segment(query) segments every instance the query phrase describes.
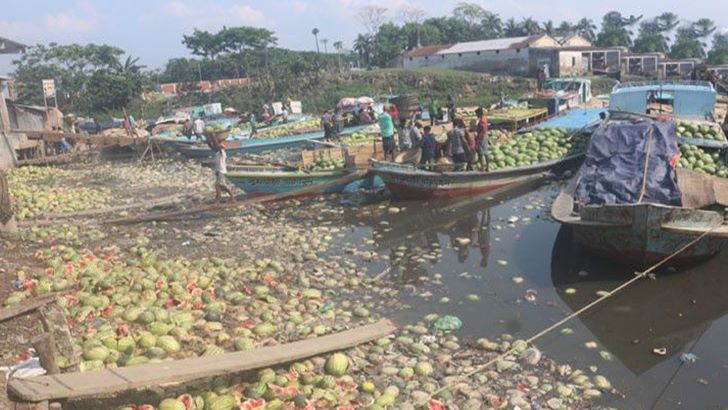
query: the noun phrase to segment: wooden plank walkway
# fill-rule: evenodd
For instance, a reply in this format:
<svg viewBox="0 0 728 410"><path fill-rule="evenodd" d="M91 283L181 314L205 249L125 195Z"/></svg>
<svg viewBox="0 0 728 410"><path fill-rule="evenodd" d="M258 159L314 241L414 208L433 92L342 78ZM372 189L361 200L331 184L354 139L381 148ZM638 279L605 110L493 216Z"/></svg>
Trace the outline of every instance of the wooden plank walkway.
<svg viewBox="0 0 728 410"><path fill-rule="evenodd" d="M53 292L31 299L27 299L16 305L6 308L0 310L0 322L11 319L20 315L33 311L55 300L55 299L63 294L63 292Z"/></svg>
<svg viewBox="0 0 728 410"><path fill-rule="evenodd" d="M220 355L187 359L88 372L40 376L26 379L15 378L8 381L8 390L18 401L37 402L48 400L75 400L100 396L107 396L134 389L179 384L210 377L264 368L300 360L318 355L349 348L389 335L397 329L390 320L382 320L373 324L321 337L249 351L225 353Z"/></svg>

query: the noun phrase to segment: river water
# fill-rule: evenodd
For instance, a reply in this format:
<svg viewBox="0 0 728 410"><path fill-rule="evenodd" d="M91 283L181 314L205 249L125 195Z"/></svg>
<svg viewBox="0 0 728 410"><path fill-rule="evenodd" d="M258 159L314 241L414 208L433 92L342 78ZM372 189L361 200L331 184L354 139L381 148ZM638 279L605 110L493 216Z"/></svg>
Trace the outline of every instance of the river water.
<svg viewBox="0 0 728 410"><path fill-rule="evenodd" d="M350 207L343 214L350 228L346 240L386 258L368 265L373 275L391 266L391 272L384 278L412 291L404 300L411 308L395 313L395 319L412 323L431 313L457 315L465 324L459 335L468 338L487 337L491 339L505 333L525 339L597 298L596 291L613 289L633 276L636 269L585 254L571 243L570 232L550 219L549 206L564 182L552 181L505 195L454 202L402 202L389 204L399 209L397 214L380 205ZM607 395L602 404L623 409L718 409L728 405L728 255L724 254L694 267L658 271L655 279L642 280L565 325L568 331L557 330L534 343L559 362L607 376L615 388L615 394ZM684 353L695 354L695 361L681 359ZM652 353L655 348L667 350L665 355Z"/></svg>

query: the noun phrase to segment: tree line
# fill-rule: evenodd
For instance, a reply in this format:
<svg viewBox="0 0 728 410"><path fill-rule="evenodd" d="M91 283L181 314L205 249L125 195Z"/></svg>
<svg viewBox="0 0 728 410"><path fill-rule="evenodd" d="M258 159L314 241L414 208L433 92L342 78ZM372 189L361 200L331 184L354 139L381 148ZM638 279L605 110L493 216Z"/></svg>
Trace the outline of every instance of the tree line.
<svg viewBox="0 0 728 410"><path fill-rule="evenodd" d="M247 27L223 27L216 32L197 30L183 36L181 41L194 57L190 58L171 58L162 69L150 70L120 48L107 45L62 45L54 43L29 47L26 53L14 61L19 101L43 105L41 79L55 79L59 106L63 111L97 115L117 113L134 101L138 103L143 92L154 90L160 83L173 82L190 83L190 90L197 81L227 78L248 77L253 80L246 91L260 100L281 98L295 92L304 81L313 85L355 65L362 67L385 67L394 58L419 46L508 37L532 35L542 33L561 36L577 34L601 46L625 46L637 52L662 52L677 58L706 58L710 64L728 64L728 33L717 33L715 22L706 18L688 23L669 11L649 19L642 16L625 16L615 11L604 14L599 28L592 20L584 18L574 22L539 22L530 17L505 20L476 4L459 2L450 16L428 17L423 10L411 7L402 8L394 12L379 6L365 6L355 15L366 29L353 41L353 51L345 51L343 41L332 41L329 53L329 39L320 38L321 31L315 27L311 32L317 51L294 51L278 47L275 33L265 28Z"/></svg>
<svg viewBox="0 0 728 410"><path fill-rule="evenodd" d="M629 48L636 52L662 52L674 58L705 58L709 64L728 64L728 33L719 33L713 20L704 17L696 21L683 21L677 14L666 12L651 18L640 16L625 16L617 11L610 11L603 16L600 28L591 19L583 18L576 22L564 21L558 23L551 20L540 22L528 16L519 20L512 18L505 20L475 3L457 3L450 16L427 17L425 10L409 7L405 7L392 11L380 6L365 6L357 13L357 17L366 30L355 38L353 48L365 66L385 66L402 53L420 46L544 34L555 36L579 35L599 46L610 47L620 46Z"/></svg>
<svg viewBox="0 0 728 410"><path fill-rule="evenodd" d="M139 99L143 92L153 91L161 83L189 83L187 90L194 90L197 81L212 81L225 78L254 78L255 86L275 99L293 91L299 78L319 75L348 66L352 60L351 55L318 53L311 51L294 51L277 47L274 32L263 28L247 27L225 27L214 33L197 30L183 36L182 42L196 58L171 58L162 69L151 70L139 63L139 59L126 55L122 49L113 46L92 44L82 45L40 44L29 47L24 55L13 62L19 101L41 105L45 102L41 85L42 79L55 79L58 105L62 111L105 116L115 114Z"/></svg>

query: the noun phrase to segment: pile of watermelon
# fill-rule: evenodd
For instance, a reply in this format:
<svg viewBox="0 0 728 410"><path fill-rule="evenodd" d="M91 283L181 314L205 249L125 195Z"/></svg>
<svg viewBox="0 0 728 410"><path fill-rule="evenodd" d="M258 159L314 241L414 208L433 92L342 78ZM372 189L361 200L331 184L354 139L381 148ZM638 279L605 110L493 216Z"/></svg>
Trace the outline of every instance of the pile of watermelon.
<svg viewBox="0 0 728 410"><path fill-rule="evenodd" d="M724 159L721 155L719 150L708 150L692 144L685 143L680 146L682 155L678 163L678 167L690 169L702 173L725 178L728 177L728 167Z"/></svg>
<svg viewBox="0 0 728 410"><path fill-rule="evenodd" d="M528 166L542 162L564 157L578 153L584 152L589 138L580 134L571 135L564 129L554 128L556 129L539 129L514 136L506 142L492 144L488 155L492 170L497 169Z"/></svg>
<svg viewBox="0 0 728 410"><path fill-rule="evenodd" d="M716 125L686 121L676 121L678 135L683 137L710 140L724 142L725 142L726 138L721 129L720 126Z"/></svg>

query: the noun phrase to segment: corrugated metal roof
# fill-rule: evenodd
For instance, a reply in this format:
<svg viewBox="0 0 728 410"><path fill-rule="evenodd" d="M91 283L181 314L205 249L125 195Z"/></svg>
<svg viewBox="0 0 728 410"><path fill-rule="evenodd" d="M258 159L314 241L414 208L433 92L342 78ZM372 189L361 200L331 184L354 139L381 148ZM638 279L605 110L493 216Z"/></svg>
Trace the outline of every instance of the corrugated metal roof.
<svg viewBox="0 0 728 410"><path fill-rule="evenodd" d="M6 38L0 37L0 54L14 54L20 52L24 52L27 46L23 44Z"/></svg>
<svg viewBox="0 0 728 410"><path fill-rule="evenodd" d="M405 53L405 57L419 57L428 56L436 54L439 50L446 49L452 45L446 44L444 45L431 45L419 47L409 51L409 52Z"/></svg>
<svg viewBox="0 0 728 410"><path fill-rule="evenodd" d="M540 35L538 36L528 36L508 38L503 38L487 40L467 42L458 43L448 48L439 51L435 54L445 54L462 53L482 51L499 50L514 48L521 48L525 47L533 41L541 37Z"/></svg>

